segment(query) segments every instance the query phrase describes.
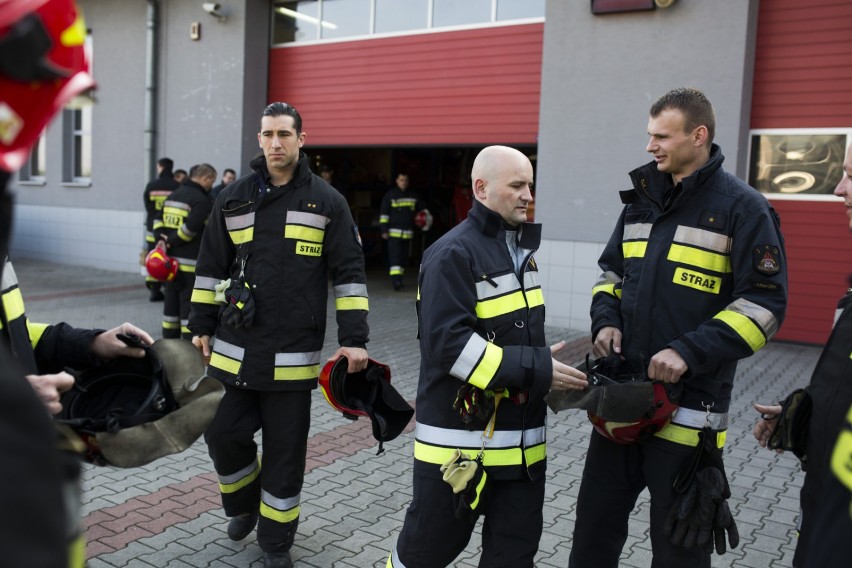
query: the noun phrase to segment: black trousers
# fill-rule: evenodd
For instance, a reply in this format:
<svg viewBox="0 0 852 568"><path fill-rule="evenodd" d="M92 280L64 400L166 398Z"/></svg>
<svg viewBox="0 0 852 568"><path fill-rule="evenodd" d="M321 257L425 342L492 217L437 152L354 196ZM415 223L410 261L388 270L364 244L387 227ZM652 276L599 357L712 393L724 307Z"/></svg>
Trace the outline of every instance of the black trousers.
<svg viewBox="0 0 852 568"><path fill-rule="evenodd" d="M490 480L490 494L483 513L482 542L483 551L479 563L482 568L533 568L543 526L543 507L545 487L545 479L543 475L539 480L500 481ZM413 482L413 499L406 513L404 524L393 553L404 568L442 568L450 565L469 543L475 524L454 517L452 487L442 480L415 474ZM391 567L402 568L392 561Z"/></svg>
<svg viewBox="0 0 852 568"><path fill-rule="evenodd" d="M650 530L653 558L651 568L710 568L710 554L698 548L687 548L673 545L662 531L665 520L676 498L672 485L675 478L695 448L655 437L635 444L624 445L611 442L593 430L590 442L578 498L569 568L618 568L621 551L628 535L628 519L639 495L647 485L651 497Z"/></svg>
<svg viewBox="0 0 852 568"><path fill-rule="evenodd" d="M396 276L401 279L409 262L410 252L410 247L411 239L405 239L401 238L389 237L387 242L388 250L388 256L389 274L393 280Z"/></svg>
<svg viewBox="0 0 852 568"><path fill-rule="evenodd" d="M231 517L260 510L260 519L258 525L258 545L266 552L287 551L292 546L300 511L299 500L305 472L307 438L310 425L311 391L252 391L226 385L225 394L213 421L205 434L208 450L219 478L223 507L226 515ZM258 429L262 431L263 456L260 461L254 436Z"/></svg>
<svg viewBox="0 0 852 568"><path fill-rule="evenodd" d="M191 339L192 335L187 326L191 305L191 297L195 282L195 273L180 271L173 281L165 283L164 290L164 304L162 334L164 338L178 338Z"/></svg>

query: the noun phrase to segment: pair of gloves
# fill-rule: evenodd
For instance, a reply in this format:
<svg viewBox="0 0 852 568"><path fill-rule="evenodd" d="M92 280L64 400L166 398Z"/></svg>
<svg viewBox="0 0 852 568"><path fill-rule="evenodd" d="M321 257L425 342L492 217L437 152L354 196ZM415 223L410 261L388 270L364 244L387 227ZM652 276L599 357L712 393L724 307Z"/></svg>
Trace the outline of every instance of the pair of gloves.
<svg viewBox="0 0 852 568"><path fill-rule="evenodd" d="M230 279L224 280L215 286L216 296L216 301L224 303L225 307L219 319L224 323L235 328L250 328L254 319L256 309L250 287L243 277L236 280Z"/></svg>
<svg viewBox="0 0 852 568"><path fill-rule="evenodd" d="M475 523L479 516L488 498L488 480L487 473L482 463L482 451L474 458L456 448L450 460L440 467L443 476L443 480L452 486L453 492L454 511L456 518Z"/></svg>
<svg viewBox="0 0 852 568"><path fill-rule="evenodd" d="M453 407L459 414L466 429L471 430L484 430L495 410L495 398L493 393L485 391L468 383L464 383L457 392Z"/></svg>

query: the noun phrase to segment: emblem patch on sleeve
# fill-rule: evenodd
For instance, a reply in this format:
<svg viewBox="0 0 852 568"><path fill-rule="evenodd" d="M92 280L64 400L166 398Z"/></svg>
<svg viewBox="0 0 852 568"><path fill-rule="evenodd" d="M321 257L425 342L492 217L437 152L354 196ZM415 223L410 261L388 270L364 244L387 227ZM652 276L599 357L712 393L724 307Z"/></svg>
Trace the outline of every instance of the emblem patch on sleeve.
<svg viewBox="0 0 852 568"><path fill-rule="evenodd" d="M766 244L757 246L753 251L755 263L755 269L760 272L771 275L777 273L781 270L780 255L780 251L778 247L773 245Z"/></svg>

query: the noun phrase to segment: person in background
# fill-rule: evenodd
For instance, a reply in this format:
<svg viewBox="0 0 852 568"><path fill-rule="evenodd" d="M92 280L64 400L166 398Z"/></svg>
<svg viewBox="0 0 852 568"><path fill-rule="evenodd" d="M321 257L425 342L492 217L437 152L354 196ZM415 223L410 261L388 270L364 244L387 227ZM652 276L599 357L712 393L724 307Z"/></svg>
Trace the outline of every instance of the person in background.
<svg viewBox="0 0 852 568"><path fill-rule="evenodd" d="M215 186L211 189L209 194L212 201L215 201L221 191L230 184L236 179L236 172L230 168L226 168L223 173L221 182Z"/></svg>
<svg viewBox="0 0 852 568"><path fill-rule="evenodd" d="M181 185L175 180L173 172L173 160L167 157L163 157L157 160L157 177L146 185L143 195L143 199L146 212L146 252L150 252L156 245L156 240L154 232L154 224L156 219L161 216L163 204L171 193ZM154 302L161 301L165 298L162 289L162 283L150 276L146 270L145 275L146 285L150 292L149 301Z"/></svg>
<svg viewBox="0 0 852 568"><path fill-rule="evenodd" d="M182 169L178 169L174 171L174 179L178 184L182 184L184 182L188 175L186 171Z"/></svg>
<svg viewBox="0 0 852 568"><path fill-rule="evenodd" d="M409 190L409 177L407 173L400 172L396 177L395 186L387 191L383 198L380 209L380 225L382 238L387 241L389 273L394 290L401 290L404 286L404 274L410 258L410 250L414 232L414 217L416 212L427 211L425 202L414 192Z"/></svg>

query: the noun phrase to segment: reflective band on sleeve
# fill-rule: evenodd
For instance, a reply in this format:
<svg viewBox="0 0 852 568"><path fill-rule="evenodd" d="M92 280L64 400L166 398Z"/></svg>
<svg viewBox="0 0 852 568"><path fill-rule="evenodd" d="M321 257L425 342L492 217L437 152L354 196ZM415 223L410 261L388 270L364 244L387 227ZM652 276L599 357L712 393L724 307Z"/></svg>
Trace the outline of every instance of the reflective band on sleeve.
<svg viewBox="0 0 852 568"><path fill-rule="evenodd" d="M503 349L487 341L484 355L481 360L472 373L468 381L471 384L484 390L488 388L488 386L499 368L502 361Z"/></svg>
<svg viewBox="0 0 852 568"><path fill-rule="evenodd" d="M50 324L40 323L32 323L27 320L27 326L31 344L34 350L35 349L43 334Z"/></svg>
<svg viewBox="0 0 852 568"><path fill-rule="evenodd" d="M767 339L771 339L777 331L779 326L777 319L771 311L759 305L744 298L738 298L726 307L726 310L739 313L750 318L760 327Z"/></svg>
<svg viewBox="0 0 852 568"><path fill-rule="evenodd" d="M535 289L529 290L526 295L528 308L532 308L544 305L544 300L543 293L540 287Z"/></svg>
<svg viewBox="0 0 852 568"><path fill-rule="evenodd" d="M524 454L526 462L528 466L546 459L546 444L542 443L532 447L528 447L524 450Z"/></svg>
<svg viewBox="0 0 852 568"><path fill-rule="evenodd" d="M727 255L731 249L731 238L727 235L693 227L678 225L672 241L688 245L692 245Z"/></svg>
<svg viewBox="0 0 852 568"><path fill-rule="evenodd" d="M389 215L383 214L381 216L380 214L379 223L381 224L385 224L389 222Z"/></svg>
<svg viewBox="0 0 852 568"><path fill-rule="evenodd" d="M466 344L450 371L451 375L463 381L466 381L485 352L486 347L488 342L476 333L472 333Z"/></svg>
<svg viewBox="0 0 852 568"><path fill-rule="evenodd" d="M368 299L363 297L344 297L335 299L335 306L336 310L362 310L367 311L369 310Z"/></svg>
<svg viewBox="0 0 852 568"><path fill-rule="evenodd" d="M644 257L648 242L646 241L631 241L622 243L623 254L624 258L642 258Z"/></svg>
<svg viewBox="0 0 852 568"><path fill-rule="evenodd" d="M333 287L334 293L337 298L349 296L359 296L368 297L367 284L351 283L353 284L348 284L338 285Z"/></svg>
<svg viewBox="0 0 852 568"><path fill-rule="evenodd" d="M638 240L647 240L650 236L653 225L649 223L631 223L624 225L623 236L622 241Z"/></svg>
<svg viewBox="0 0 852 568"><path fill-rule="evenodd" d="M732 311L724 310L713 317L728 325L731 328L746 342L753 352L757 351L765 345L766 339L758 326L750 319L746 316Z"/></svg>
<svg viewBox="0 0 852 568"><path fill-rule="evenodd" d="M192 240L196 236L197 232L189 230L185 223L178 228L177 233L178 237L187 242Z"/></svg>
<svg viewBox="0 0 852 568"><path fill-rule="evenodd" d="M0 279L0 291L5 291L10 288L17 285L18 281L14 267L10 262L6 261L3 266L2 279Z"/></svg>
<svg viewBox="0 0 852 568"><path fill-rule="evenodd" d="M202 290L197 288L192 291L191 297L191 302L197 303L210 304L214 305L217 304L214 291Z"/></svg>
<svg viewBox="0 0 852 568"><path fill-rule="evenodd" d="M730 258L726 255L706 251L692 247L676 244L672 244L669 249L667 259L671 261L689 265L704 269L722 273L732 273Z"/></svg>
<svg viewBox="0 0 852 568"><path fill-rule="evenodd" d="M700 440L698 434L701 429L694 429L676 424L671 423L655 434L655 436L669 441L693 447L697 446ZM718 448L723 448L726 440L727 431L718 431L716 437L716 443Z"/></svg>
<svg viewBox="0 0 852 568"><path fill-rule="evenodd" d="M322 243L324 238L324 230L305 226L286 224L284 237L288 239L299 240L315 243Z"/></svg>
<svg viewBox="0 0 852 568"><path fill-rule="evenodd" d="M538 270L532 271L532 270L524 273L524 288L528 290L533 288L540 287L540 278Z"/></svg>
<svg viewBox="0 0 852 568"><path fill-rule="evenodd" d="M17 287L3 294L2 299L4 310L6 317L6 321L10 322L24 315L25 309L23 299L19 288Z"/></svg>

